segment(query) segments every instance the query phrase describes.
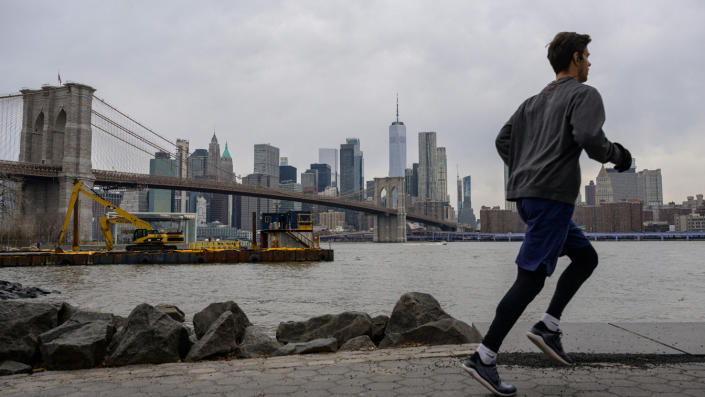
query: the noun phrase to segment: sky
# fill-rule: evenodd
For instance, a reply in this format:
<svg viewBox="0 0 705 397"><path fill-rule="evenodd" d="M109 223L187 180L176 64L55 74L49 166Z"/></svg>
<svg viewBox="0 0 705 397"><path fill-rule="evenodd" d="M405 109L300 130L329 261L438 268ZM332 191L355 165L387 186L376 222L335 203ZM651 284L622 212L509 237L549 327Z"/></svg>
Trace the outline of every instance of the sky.
<svg viewBox="0 0 705 397"><path fill-rule="evenodd" d="M699 0L647 1L335 1L68 1L0 0L0 96L57 82L58 71L63 79L96 87L96 95L165 137L189 139L191 149L207 148L214 131L223 149L227 141L236 173L245 176L253 171L253 145L271 143L301 172L318 160L318 148L339 148L347 137L359 137L365 161L365 180L388 175L388 127L395 118L396 94L399 98L400 119L407 127L407 167L418 160L418 131L437 131L437 144L447 148L450 203L456 204L455 176L472 175L472 202L477 215L481 205L503 205L503 165L493 145L497 132L522 101L556 78L546 58L547 45L560 30L591 34L589 84L597 88L603 97L607 118L604 129L608 139L622 143L636 159L637 169L662 169L664 202L685 200L686 196L705 192L703 165L705 122L705 2ZM601 165L581 155L583 185L595 179Z"/></svg>

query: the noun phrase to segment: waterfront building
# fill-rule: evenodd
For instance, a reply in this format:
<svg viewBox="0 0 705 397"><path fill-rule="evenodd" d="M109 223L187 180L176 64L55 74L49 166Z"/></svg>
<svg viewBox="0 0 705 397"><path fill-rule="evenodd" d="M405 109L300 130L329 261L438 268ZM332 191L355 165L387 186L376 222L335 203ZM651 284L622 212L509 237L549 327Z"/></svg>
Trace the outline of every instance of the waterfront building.
<svg viewBox="0 0 705 397"><path fill-rule="evenodd" d="M269 144L254 144L254 165L253 174L262 174L272 176L277 181L279 181L279 148L273 146Z"/></svg>
<svg viewBox="0 0 705 397"><path fill-rule="evenodd" d="M446 201L450 202L448 192L447 164L446 149L445 147L437 147L437 158L438 164L436 168L437 174L437 185L438 191L436 195L437 199L441 201Z"/></svg>
<svg viewBox="0 0 705 397"><path fill-rule="evenodd" d="M328 210L328 211L319 213L319 225L328 230L333 231L343 231L345 228L345 212L341 211Z"/></svg>
<svg viewBox="0 0 705 397"><path fill-rule="evenodd" d="M164 152L157 152L154 159L150 159L150 175L165 176L173 177L177 176L177 160L171 159L169 154ZM148 195L148 208L149 212L172 212L172 191L167 189L158 189L150 188Z"/></svg>
<svg viewBox="0 0 705 397"><path fill-rule="evenodd" d="M596 205L596 188L595 183L591 180L590 180L588 185L585 186L585 195L586 205L592 206Z"/></svg>
<svg viewBox="0 0 705 397"><path fill-rule="evenodd" d="M420 200L424 200L439 201L437 182L438 173L437 169L438 163L438 153L436 145L436 132L428 131L430 132L419 132L418 136L419 154L418 179L418 196Z"/></svg>
<svg viewBox="0 0 705 397"><path fill-rule="evenodd" d="M684 215L679 215L675 217L674 221L675 231L678 232L697 233L701 233L705 232L705 216L695 213Z"/></svg>
<svg viewBox="0 0 705 397"><path fill-rule="evenodd" d="M203 226L207 225L207 202L206 198L201 195L196 197L196 220L197 226Z"/></svg>
<svg viewBox="0 0 705 397"><path fill-rule="evenodd" d="M583 227L586 232L605 233L638 233L643 232L644 215L643 212L643 203L639 200L633 200L614 203L602 203L598 206L576 206L573 215L573 220L576 225Z"/></svg>
<svg viewBox="0 0 705 397"><path fill-rule="evenodd" d="M310 163L310 169L318 171L317 180L317 192L323 192L327 187L331 186L331 169L330 165L323 163Z"/></svg>
<svg viewBox="0 0 705 397"><path fill-rule="evenodd" d="M406 160L406 126L399 119L399 113L398 96L397 98L396 121L392 122L389 128L389 177L401 177L405 176Z"/></svg>
<svg viewBox="0 0 705 397"><path fill-rule="evenodd" d="M480 212L480 229L481 233L521 233L525 232L526 226L521 220L517 212L509 209L501 209L497 206L490 208L491 207L482 206Z"/></svg>
<svg viewBox="0 0 705 397"><path fill-rule="evenodd" d="M339 181L338 154L338 150L334 148L319 148L319 154L318 163L328 164L331 169L331 186L338 188L340 188Z"/></svg>
<svg viewBox="0 0 705 397"><path fill-rule="evenodd" d="M131 213L140 212L147 212L149 208L148 195L148 190L128 190L123 193L123 196L119 206L124 210Z"/></svg>

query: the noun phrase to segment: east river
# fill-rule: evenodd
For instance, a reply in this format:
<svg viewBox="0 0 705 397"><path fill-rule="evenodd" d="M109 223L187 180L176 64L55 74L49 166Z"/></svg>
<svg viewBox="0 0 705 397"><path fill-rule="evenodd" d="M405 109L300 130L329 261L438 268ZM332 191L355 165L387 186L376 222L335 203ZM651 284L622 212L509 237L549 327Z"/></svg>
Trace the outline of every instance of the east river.
<svg viewBox="0 0 705 397"><path fill-rule="evenodd" d="M486 322L491 320L496 304L517 275L514 260L521 243L507 242L453 242L446 245L435 243L379 244L371 243L333 243L336 261L304 264L164 265L130 265L12 268L0 268L0 279L63 292L37 300L65 301L85 309L109 312L125 316L137 305L144 302L152 304L165 303L175 304L185 312L188 320L211 302L232 300L240 305L252 322L272 332L281 321L306 319L314 316L345 311L364 311L371 315L390 314L396 301L403 292L418 291L432 294L451 315L466 322ZM616 242L602 241L593 243L600 256L599 266L564 312L563 321L578 322L632 322L705 321L705 242L635 242ZM523 315L522 320L532 321L545 310L560 273L569 263L564 257L540 294Z"/></svg>

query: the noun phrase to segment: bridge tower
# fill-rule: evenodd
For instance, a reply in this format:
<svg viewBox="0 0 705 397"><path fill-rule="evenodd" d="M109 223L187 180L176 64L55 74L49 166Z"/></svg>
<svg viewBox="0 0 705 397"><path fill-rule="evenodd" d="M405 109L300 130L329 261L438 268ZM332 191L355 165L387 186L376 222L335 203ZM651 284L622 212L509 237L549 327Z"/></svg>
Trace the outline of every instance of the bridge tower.
<svg viewBox="0 0 705 397"><path fill-rule="evenodd" d="M58 179L51 182L41 181L25 178L22 184L21 197L23 215L45 231L49 228L59 227L67 208L75 179L83 180L87 187L91 188L95 179L92 172L91 155L92 136L91 121L91 113L94 88L86 85L74 83L67 83L59 87L45 85L40 90L22 89L23 97L23 122L22 126L19 161L30 162L61 167ZM79 209L80 240L91 240L91 229L92 206L84 203Z"/></svg>
<svg viewBox="0 0 705 397"><path fill-rule="evenodd" d="M398 215L394 216L386 215L375 215L373 241L378 242L406 242L406 208L405 206L404 177L387 177L385 178L375 178L375 201L378 206L397 209Z"/></svg>

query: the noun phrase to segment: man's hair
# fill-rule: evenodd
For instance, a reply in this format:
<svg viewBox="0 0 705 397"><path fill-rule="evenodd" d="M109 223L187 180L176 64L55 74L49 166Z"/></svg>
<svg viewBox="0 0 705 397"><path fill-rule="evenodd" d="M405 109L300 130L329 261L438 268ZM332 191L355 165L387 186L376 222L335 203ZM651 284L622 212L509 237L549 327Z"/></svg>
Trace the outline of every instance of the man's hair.
<svg viewBox="0 0 705 397"><path fill-rule="evenodd" d="M581 58L586 47L591 41L590 35L584 34L578 34L574 32L559 32L553 39L548 46L548 53L547 57L552 67L556 74L562 71L567 70L571 62L574 53L578 52Z"/></svg>

